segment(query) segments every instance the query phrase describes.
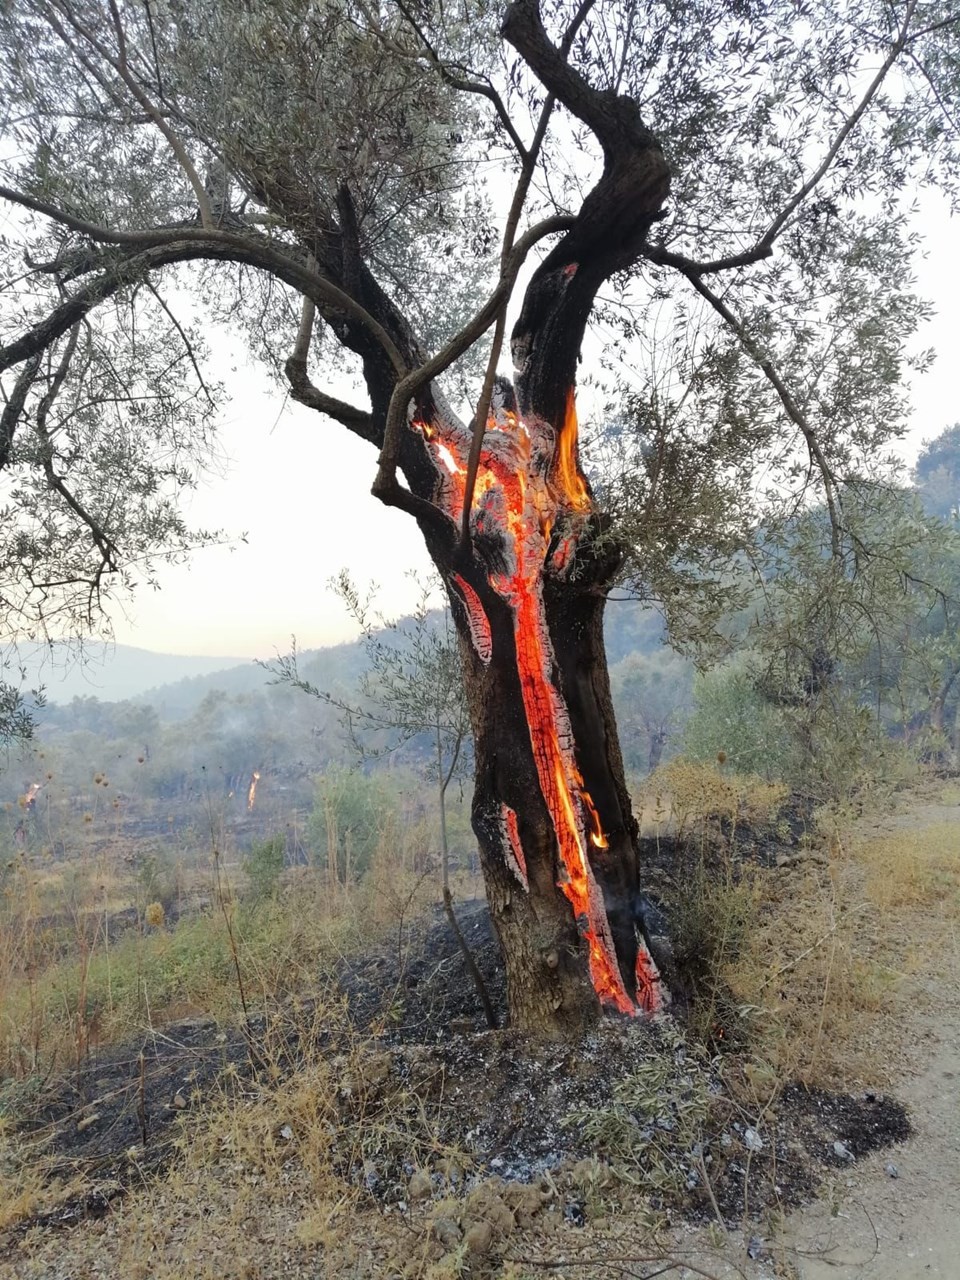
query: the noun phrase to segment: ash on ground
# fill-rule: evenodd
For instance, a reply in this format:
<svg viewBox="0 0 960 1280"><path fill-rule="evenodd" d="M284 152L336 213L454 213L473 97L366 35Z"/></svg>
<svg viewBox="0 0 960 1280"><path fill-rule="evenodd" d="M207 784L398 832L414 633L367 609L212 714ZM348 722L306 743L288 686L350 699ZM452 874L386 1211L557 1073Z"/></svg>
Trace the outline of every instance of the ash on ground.
<svg viewBox="0 0 960 1280"><path fill-rule="evenodd" d="M48 1087L20 1128L23 1135L43 1142L55 1177L78 1165L98 1171L102 1184L45 1220L69 1224L110 1211L112 1201L175 1159L179 1118L226 1088L249 1095L277 1087L277 1064L289 1075L322 1060L329 1072L331 1113L343 1138L339 1170L390 1212L494 1183L530 1189L522 1197L563 1196L575 1222L591 1186L640 1188L654 1208L695 1219L723 1217L730 1224L773 1206L790 1207L810 1197L829 1173L884 1145L904 1141L911 1130L902 1106L880 1095L835 1095L791 1085L757 1116L738 1101L728 1061L688 1042L676 1018L606 1018L579 1043L532 1043L512 1030L486 1031L479 1000L447 921L441 913L411 929L400 952L395 944L343 962L335 985L314 1005L280 1006L242 1029L219 1027L209 1018L170 1025L141 1044L104 1054L84 1073ZM458 917L496 1008L505 1016L505 990L498 949L485 905L477 902L458 908ZM271 1072L263 1072L262 1045L271 1043Z"/></svg>

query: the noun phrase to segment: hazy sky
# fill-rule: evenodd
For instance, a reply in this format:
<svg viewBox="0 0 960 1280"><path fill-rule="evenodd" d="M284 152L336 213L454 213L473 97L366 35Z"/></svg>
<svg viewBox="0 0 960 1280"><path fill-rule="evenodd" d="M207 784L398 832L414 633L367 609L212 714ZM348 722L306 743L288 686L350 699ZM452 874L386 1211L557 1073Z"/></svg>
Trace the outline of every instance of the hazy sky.
<svg viewBox="0 0 960 1280"><path fill-rule="evenodd" d="M291 403L281 413L282 393L254 367L227 376L233 396L222 417L221 446L228 458L222 477L209 479L190 502L189 515L197 526L222 527L239 541L232 547L216 547L196 553L188 566L160 570L161 592L141 590L124 616L114 615L116 641L171 653L268 657L287 648L292 633L303 649L335 642L355 634L344 611L325 585L345 565L362 585L373 579L382 587L381 603L386 612L401 613L416 594L405 574L410 568L425 572L430 567L417 529L411 517L383 506L369 495L377 453L338 424ZM917 258L916 269L921 291L935 302L937 315L921 336L921 344L938 350L938 362L914 385L914 417L904 456L912 461L921 443L960 418L956 402L956 354L960 332L960 255L957 218L950 219L944 205L931 205L924 217L927 258Z"/></svg>
<svg viewBox="0 0 960 1280"><path fill-rule="evenodd" d="M327 590L327 580L347 566L361 587L374 580L380 587L379 604L387 613L402 613L415 593L405 572L411 569L428 570L429 564L418 529L407 515L385 507L370 494L378 452L340 425L289 401L284 408L284 394L256 367L241 368L227 378L233 396L220 425L220 445L228 456L221 476L209 476L189 499L186 514L195 527L222 528L234 542L197 551L187 565L160 568L161 591L139 590L124 616L113 619L116 641L171 653L270 657L276 649L287 651L292 634L303 649L351 638L356 632L339 601Z"/></svg>

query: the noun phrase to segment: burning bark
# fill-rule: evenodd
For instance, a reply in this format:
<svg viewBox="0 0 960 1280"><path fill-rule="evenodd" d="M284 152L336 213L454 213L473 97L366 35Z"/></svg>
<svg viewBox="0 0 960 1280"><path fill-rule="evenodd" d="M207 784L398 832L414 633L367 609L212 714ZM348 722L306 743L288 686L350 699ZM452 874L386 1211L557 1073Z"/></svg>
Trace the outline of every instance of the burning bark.
<svg viewBox="0 0 960 1280"><path fill-rule="evenodd" d="M634 962L624 974L592 858L609 850L610 843L578 762L574 726L557 677L558 665L544 603L545 576L564 582L573 571L578 542L590 522L593 504L578 462L575 396L569 388L558 430L536 415L521 419L511 383L498 381L480 457L469 524L474 552L470 564L449 575L477 661L486 668L492 663L498 641L481 593L491 594L505 606L509 620L508 659L515 667L537 784L550 821L559 857L556 883L570 905L580 938L586 946L591 982L600 1002L624 1013L658 1010L662 1003L659 975L643 939L633 937ZM455 527L461 526L471 434L434 399L431 416L417 415L411 425L424 439L437 466L437 500ZM502 856L523 891L529 893L527 858L515 808L502 804Z"/></svg>

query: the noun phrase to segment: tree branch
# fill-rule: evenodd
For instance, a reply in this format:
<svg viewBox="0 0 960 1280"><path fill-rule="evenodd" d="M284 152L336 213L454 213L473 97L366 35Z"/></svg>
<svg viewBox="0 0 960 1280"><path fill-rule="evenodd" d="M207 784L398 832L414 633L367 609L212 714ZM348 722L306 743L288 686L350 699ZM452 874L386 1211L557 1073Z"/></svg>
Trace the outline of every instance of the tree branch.
<svg viewBox="0 0 960 1280"><path fill-rule="evenodd" d="M30 357L17 379L10 397L6 401L0 421L0 471L9 464L17 424L26 402L27 397L39 371L43 351L42 347Z"/></svg>
<svg viewBox="0 0 960 1280"><path fill-rule="evenodd" d="M189 182L197 200L202 226L208 229L215 225L208 194L187 151L179 137L170 127L130 70L128 62L126 41L120 14L115 0L108 0L112 23L117 41L117 56L112 55L103 43L79 21L68 5L62 4L58 6L69 24L119 76L140 106L150 117L169 145ZM48 14L50 24L67 44L71 44L61 25L53 15Z"/></svg>
<svg viewBox="0 0 960 1280"><path fill-rule="evenodd" d="M542 24L538 0L515 0L508 6L500 32L518 51L544 86L553 94L594 133L606 153L609 148L615 150L626 135L632 137L639 124L639 111L633 100L610 91L596 90L566 60L572 38L569 34L563 47L554 47ZM573 34L589 13L595 0L583 0L572 26ZM656 141L647 130L648 142Z"/></svg>
<svg viewBox="0 0 960 1280"><path fill-rule="evenodd" d="M504 103L496 89L489 83L466 79L455 75L442 60L421 26L416 20L403 0L397 0L398 8L417 36L431 61L443 80L455 90L466 92L487 98L492 104L502 124L519 156L525 161L528 151L515 127Z"/></svg>
<svg viewBox="0 0 960 1280"><path fill-rule="evenodd" d="M0 197L48 217L98 242L144 251L140 254L125 259L111 269L126 275L127 279L109 281L110 272L57 310L61 312L86 294L92 299L60 328L55 337L66 331L79 314L84 314L123 284L154 267L176 261L205 258L241 262L266 270L307 296L318 300L326 314L362 324L385 351L395 373L401 377L408 372L408 364L383 326L353 298L322 275L275 248L272 242L252 231L236 232L218 228L202 229L191 226L161 227L142 232L118 232L83 221L49 204L0 185ZM36 349L25 338L0 350L0 372L23 359ZM36 334L41 326L30 332Z"/></svg>
<svg viewBox="0 0 960 1280"><path fill-rule="evenodd" d="M686 277L697 291L725 321L737 336L744 349L756 363L775 390L788 416L804 437L812 464L818 469L822 478L831 526L831 547L834 557L839 557L841 529L837 500L836 481L810 423L794 399L772 361L762 350L733 311L702 280L696 272L685 272Z"/></svg>
<svg viewBox="0 0 960 1280"><path fill-rule="evenodd" d="M514 248L494 292L473 318L440 352L404 377L394 387L387 414L378 471L372 489L374 495L386 501L385 495L394 493L397 487L395 476L407 407L418 391L452 364L494 323L502 303L509 297L521 265L534 244L546 236L568 228L573 219L559 215L544 220L528 230Z"/></svg>
<svg viewBox="0 0 960 1280"><path fill-rule="evenodd" d="M537 0L516 0L508 7L501 31L552 94L591 129L603 149L604 171L583 202L571 229L541 264L528 285L520 315L511 338L512 359L518 372L516 386L521 413L534 412L557 427L565 411L568 394L575 383L576 366L583 335L598 288L610 275L636 261L669 190L669 170L657 140L643 122L637 103L610 90L597 90L567 63L567 47L554 48L543 26ZM583 0L577 18L589 12L590 0Z"/></svg>
<svg viewBox="0 0 960 1280"><path fill-rule="evenodd" d="M850 134L857 127L896 60L909 44L925 32L909 33L909 26L919 0L910 0L897 36L884 61L854 110L841 127L818 168L790 199L753 246L743 251L702 263L668 250L664 245L647 245L641 256L654 263L675 268L688 277L712 274L747 266L772 256L774 243L795 212L826 175ZM911 52L911 59L924 71Z"/></svg>
<svg viewBox="0 0 960 1280"><path fill-rule="evenodd" d="M472 426L473 436L467 462L461 530L461 545L466 550L470 541L470 516L494 384L506 330L508 297L502 301L496 319L494 336L489 355L483 383ZM501 250L501 270L505 264L512 249L515 234L556 100L553 94L548 94L543 106L533 141L524 159L506 222Z"/></svg>
<svg viewBox="0 0 960 1280"><path fill-rule="evenodd" d="M179 321L153 283L148 278L145 283L148 290L158 303L179 335L198 381L210 407L214 407L214 400L208 388L197 358L193 350L193 346Z"/></svg>
<svg viewBox="0 0 960 1280"><path fill-rule="evenodd" d="M320 391L308 378L306 359L300 360L295 351L285 363L285 372L291 388L290 393L292 398L305 406L333 418L364 439L372 443L377 444L376 422L372 414Z"/></svg>
<svg viewBox="0 0 960 1280"><path fill-rule="evenodd" d="M460 535L462 548L467 549L470 541L470 517L491 400L506 329L507 298L502 303L498 314L484 379L472 426L473 433L464 482L464 500ZM505 265L513 246L515 235L556 101L554 93L548 93L542 108L531 146L525 154L505 226L501 250L501 271ZM577 33L596 0L583 0L567 29L560 47L561 56L566 58Z"/></svg>
<svg viewBox="0 0 960 1280"><path fill-rule="evenodd" d="M717 273L748 265L771 257L774 251L772 244L758 244L742 252L706 262L700 262L669 250L662 245L645 245L641 251L641 257L655 264L673 267L688 275L693 274L700 276Z"/></svg>
<svg viewBox="0 0 960 1280"><path fill-rule="evenodd" d="M798 207L815 188L829 170L847 138L857 125L879 90L889 71L908 43L908 29L919 0L908 0L898 35L887 56L855 109L844 123L819 166L775 218L757 243L758 248L771 245Z"/></svg>
<svg viewBox="0 0 960 1280"><path fill-rule="evenodd" d="M50 385L38 405L34 423L34 428L41 443L42 468L49 488L59 494L69 508L88 529L101 559L90 583L91 595L99 595L100 582L105 572L114 572L118 569L119 549L97 518L91 514L67 486L64 479L55 471L53 445L47 426L48 415L65 381L77 345L81 324L78 320L71 329L69 338ZM88 621L92 621L92 613L88 613Z"/></svg>

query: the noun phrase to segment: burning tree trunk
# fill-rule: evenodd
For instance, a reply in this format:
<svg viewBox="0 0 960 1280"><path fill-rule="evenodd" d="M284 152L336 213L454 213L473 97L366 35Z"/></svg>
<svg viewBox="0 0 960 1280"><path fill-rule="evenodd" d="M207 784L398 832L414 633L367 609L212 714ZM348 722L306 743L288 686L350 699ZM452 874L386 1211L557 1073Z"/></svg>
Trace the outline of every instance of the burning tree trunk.
<svg viewBox="0 0 960 1280"><path fill-rule="evenodd" d="M611 704L602 636L604 594L619 560L577 465L573 392L568 389L562 419L555 428L534 412L520 413L509 384L501 381L484 443L472 507L470 544L441 543L432 529L427 539L447 582L461 638L475 735L477 766L473 816L492 915L505 954L513 1022L533 1029L569 1029L593 1017L601 1003L627 1013L656 1010L662 1001L658 974L633 918L637 891L636 825L631 815ZM470 434L429 394L412 424L437 464L437 502L457 528L463 504Z"/></svg>
<svg viewBox="0 0 960 1280"><path fill-rule="evenodd" d="M593 90L547 40L535 3L522 0L509 8L503 31L548 88L593 129L604 148L604 172L569 229L532 277L511 343L516 385L499 378L486 423L469 427L458 422L432 383L419 388L396 454L410 491L390 483L389 413L378 485L378 496L414 511L448 590L460 635L474 730L477 761L473 816L491 912L505 957L512 1023L530 1030L568 1032L589 1023L604 1005L628 1014L659 1009L664 998L660 978L634 914L639 882L636 839L612 708L602 634L602 608L621 555L578 464L575 373L585 327L598 288L610 275L635 260L669 190L668 170L662 154L631 100ZM477 431L483 431L475 480L470 479L470 455Z"/></svg>

